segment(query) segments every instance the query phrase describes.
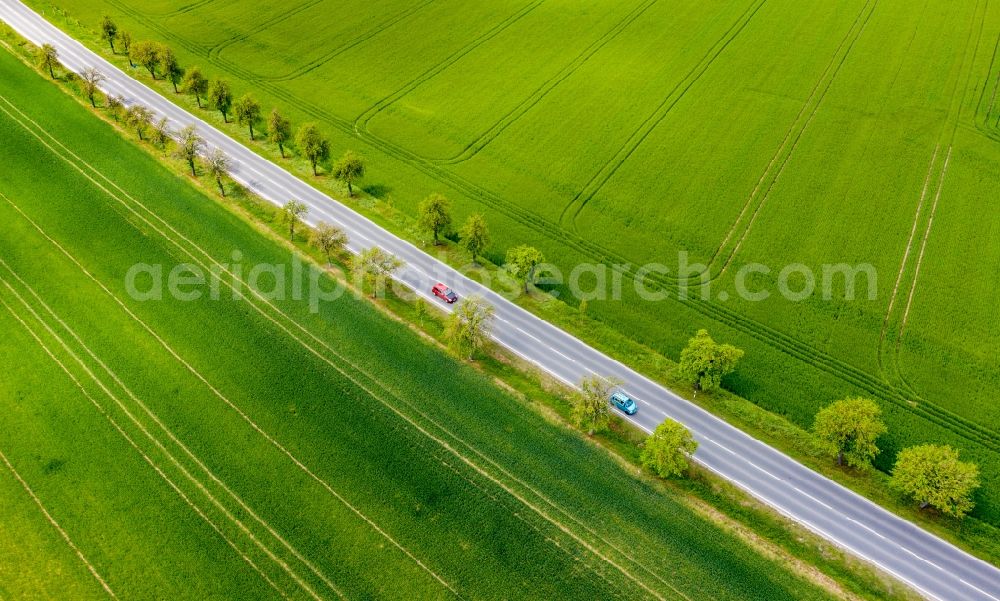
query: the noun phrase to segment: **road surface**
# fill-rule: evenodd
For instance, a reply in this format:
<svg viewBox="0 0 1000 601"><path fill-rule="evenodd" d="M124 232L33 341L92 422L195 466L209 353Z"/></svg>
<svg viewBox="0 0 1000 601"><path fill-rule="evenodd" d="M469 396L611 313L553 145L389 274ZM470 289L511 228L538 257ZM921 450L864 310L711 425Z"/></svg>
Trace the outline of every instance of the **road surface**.
<svg viewBox="0 0 1000 601"><path fill-rule="evenodd" d="M137 102L168 118L174 130L193 123L210 148L219 147L234 160L232 178L278 206L294 198L309 206L308 222L326 221L341 226L349 235L353 252L376 245L407 262L399 278L433 302L430 288L437 281L445 282L461 296L480 294L496 308L495 338L501 345L558 379L573 386L589 374L614 377L624 382L623 389L640 403L637 415L627 418L649 433L668 416L688 426L699 443L696 461L812 531L895 576L929 598L945 601L1000 601L1000 571L807 468L570 335L448 267L420 249L385 230L232 139L99 57L17 0L0 0L0 18L36 45L51 43L58 51L61 62L75 73L93 65L109 79L101 86L109 93L123 96L128 104Z"/></svg>

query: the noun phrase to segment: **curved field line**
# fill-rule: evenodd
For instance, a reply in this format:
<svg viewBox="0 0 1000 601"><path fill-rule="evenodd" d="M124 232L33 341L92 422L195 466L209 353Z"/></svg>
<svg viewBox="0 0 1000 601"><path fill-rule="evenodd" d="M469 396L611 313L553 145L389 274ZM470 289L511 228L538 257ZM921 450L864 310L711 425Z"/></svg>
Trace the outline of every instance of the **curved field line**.
<svg viewBox="0 0 1000 601"><path fill-rule="evenodd" d="M274 25L284 21L298 14L323 2L325 0L307 0L300 4L267 20L258 23L251 28L240 31L238 34L224 40L208 48L207 56L210 61L214 62L221 52L233 44L244 41L249 38L268 29Z"/></svg>
<svg viewBox="0 0 1000 601"><path fill-rule="evenodd" d="M470 160L492 142L506 129L515 123L533 108L551 92L580 68L589 62L592 57L609 43L617 38L653 5L658 0L644 0L629 12L622 19L589 45L558 72L489 127L470 141L459 153L447 158L429 160L438 164L452 165Z"/></svg>
<svg viewBox="0 0 1000 601"><path fill-rule="evenodd" d="M708 70L715 61L744 30L767 0L753 0L747 8L722 36L708 50L705 54L674 87L654 110L630 135L612 157L592 176L578 193L564 207L559 218L559 223L564 224L572 208L571 225L576 231L576 221L585 206L599 191L631 156L688 91Z"/></svg>
<svg viewBox="0 0 1000 601"><path fill-rule="evenodd" d="M342 368L325 355L260 308L253 299L261 302L289 322L290 326L298 329L311 338L338 360L349 366L377 386L400 402L419 414L436 428L466 446L470 446L408 402L366 373L361 367L339 354L335 349L281 310L255 290L249 289L253 296L249 297L225 280L219 280L249 302L250 306L268 320L295 340L306 350L313 354L367 393L418 431L463 462L482 476L489 480L575 541L581 546L651 594L663 600L663 597L648 587L645 583L634 576L627 568L614 561L571 529L552 517L545 511L502 482L486 470L459 452L447 442L431 433L395 406ZM89 272L57 242L47 235L38 225L7 199L12 206L47 239L76 264L87 275L96 283L138 323L152 335L164 348L207 386L218 397L226 403L301 467L315 479L326 486L325 482L321 480L306 468L276 441L259 428L252 420L211 384L185 360L170 347L161 337L125 306L123 302ZM220 268L220 273L226 273L235 280L240 279L225 266L216 262L204 249L185 237L155 213L130 195L96 169L80 159L70 149L66 151L84 164L97 175L122 192L130 201L143 209L181 239ZM113 199L117 201L198 264L208 269L196 256L134 209L89 176L84 175ZM683 593L648 569L642 566L647 571L662 582L682 598L688 598ZM68 162L83 173L82 168L69 161L64 155L57 153L59 157ZM442 581L450 590L455 591ZM54 138L55 143L62 145ZM47 131L46 136L52 137Z"/></svg>
<svg viewBox="0 0 1000 601"><path fill-rule="evenodd" d="M220 502L166 447L162 442L142 424L125 405L68 345L55 331L11 285L6 279L0 276L0 283L6 287L28 311L32 316L80 367L107 397L111 399L128 418L193 485L232 523L273 561L289 575L309 596L318 601L323 599L282 559L252 532L247 525ZM334 586L333 590L339 597L345 598ZM174 439L176 444L183 447L180 442ZM166 431L165 426L159 426Z"/></svg>
<svg viewBox="0 0 1000 601"><path fill-rule="evenodd" d="M796 119L775 156L755 188L754 193L758 191L768 172L796 129L796 125L814 97L815 101L808 116L794 136L794 140L781 162L762 197L751 214L741 236L723 264L716 278L724 274L733 261L752 230L758 216L794 155L799 143L821 107L829 91L858 40L862 35L879 4L879 0L868 0L862 8L854 22L837 49ZM729 233L708 264L710 269L730 238L734 230L753 200L753 192Z"/></svg>
<svg viewBox="0 0 1000 601"><path fill-rule="evenodd" d="M246 502L227 485L196 455L173 432L121 379L115 372L108 367L65 321L61 319L36 291L0 257L0 266L7 270L28 292L62 329L72 337L80 347L113 381L163 432L182 452L190 458L206 476L235 501L238 506L258 523L277 541L339 597L345 598L343 592L320 570L293 546L269 523L257 514ZM10 287L7 283L0 279L4 285Z"/></svg>
<svg viewBox="0 0 1000 601"><path fill-rule="evenodd" d="M257 76L256 81L265 82L282 82L298 78L324 65L341 54L363 43L421 11L436 0L426 0L412 6L377 24L368 30L287 73L275 76Z"/></svg>
<svg viewBox="0 0 1000 601"><path fill-rule="evenodd" d="M133 448L194 512L204 521L283 598L289 599L288 595L272 580L264 573L262 569L223 532L222 528L204 513L179 487L148 454L143 451L135 441L85 388L79 380L42 340L38 334L1 296L0 302L36 342L43 351L57 364L80 391L91 403L112 425L115 429Z"/></svg>
<svg viewBox="0 0 1000 601"><path fill-rule="evenodd" d="M405 84L394 92L376 102L358 116L354 123L354 130L363 139L367 136L378 138L368 131L368 124L375 116L426 82L435 77L466 56L510 27L532 12L547 0L532 0L532 1L438 63Z"/></svg>
<svg viewBox="0 0 1000 601"><path fill-rule="evenodd" d="M893 353L896 373L903 386L919 397L919 393L904 375L901 365L901 355L902 343L909 317L910 310L916 293L920 271L928 241L932 230L934 218L941 195L958 128L962 120L962 114L966 107L966 100L972 81L973 73L983 36L989 5L989 0L982 1L983 11L974 45L972 41L975 21L981 2L977 0L976 7L972 16L972 24L956 82L952 92L953 102L949 110L949 120L952 123L948 154L943 167L934 203L932 207L917 260L906 306L903 313ZM964 85L958 95L962 69L966 69ZM979 106L978 103L972 119L975 124ZM996 57L995 50L991 60L990 69L992 69L992 60ZM971 61L968 55L971 46L972 52ZM954 111L954 118L950 117Z"/></svg>
<svg viewBox="0 0 1000 601"><path fill-rule="evenodd" d="M4 453L0 449L0 459L42 513L47 521L57 532L100 585L111 599L119 599L107 582L72 540L67 533L53 517L33 490L17 471Z"/></svg>

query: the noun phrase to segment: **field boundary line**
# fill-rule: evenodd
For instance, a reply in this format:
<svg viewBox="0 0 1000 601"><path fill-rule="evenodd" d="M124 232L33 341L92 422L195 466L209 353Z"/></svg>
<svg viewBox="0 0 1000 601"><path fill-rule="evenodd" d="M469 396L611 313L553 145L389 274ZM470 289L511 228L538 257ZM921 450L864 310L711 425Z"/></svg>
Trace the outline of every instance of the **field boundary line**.
<svg viewBox="0 0 1000 601"><path fill-rule="evenodd" d="M95 400L78 379L41 339L38 335L4 299L0 296L0 302L7 310L35 340L39 346L62 370L79 390L112 425L115 429L170 487L204 521L247 563L284 599L289 599L288 595L271 579L264 572L246 553L237 546L207 514L193 502L147 453L142 450L134 440L108 412Z"/></svg>
<svg viewBox="0 0 1000 601"><path fill-rule="evenodd" d="M118 597L108 583L73 541L68 534L49 512L34 491L18 472L4 453L0 449L0 458L10 472L33 501L50 525L58 532L61 537L100 585L110 598L118 600Z"/></svg>
<svg viewBox="0 0 1000 601"><path fill-rule="evenodd" d="M143 425L124 404L67 344L54 330L9 283L5 278L0 277L0 284L4 285L59 344L101 390L106 396L110 398L129 419L163 454L211 503L273 561L287 573L311 597L318 601L324 601L284 560L280 558L265 544L237 517L227 508L166 448L164 444Z"/></svg>
<svg viewBox="0 0 1000 601"><path fill-rule="evenodd" d="M531 509L575 540L594 555L603 560L630 579L648 590L648 586L625 569L604 555L589 543L585 541L577 534L525 499L482 468L457 451L447 443L430 433L393 405L374 392L367 386L346 372L274 318L266 313L255 302L250 302L250 306L264 317L286 333L322 361L329 365L374 397L380 400L380 402L423 434L436 442L446 450L492 481L526 506ZM212 385L188 363L182 358L157 334L130 310L111 292L91 274L84 269L82 265L48 235L15 205L15 209L31 223L48 239L52 242L75 263L104 290L153 336L176 358L180 361L221 399L237 412L260 433L266 437L311 476L323 485L327 490L340 498L360 516L365 517L350 505L323 480L317 476L274 439L265 432L240 409ZM116 183L105 176L98 170L81 159L47 132L45 132L56 143L63 147L66 151L116 188L132 202L141 207L153 217L202 254L210 261L223 268L221 272L235 277L227 268L218 263L203 249L176 230L161 217L123 190ZM344 358L324 341L320 339L313 333L261 296L256 290L250 289L255 297L323 347L336 357L370 380L374 380L366 372L350 361ZM130 206L90 176L84 173L86 177L113 199L117 201L195 261L201 263L190 251L185 249L178 243ZM382 385L373 383L412 409L414 408ZM74 164L61 154L52 149L55 154L72 165L83 174L82 168ZM438 429L448 432L439 424L423 414L424 419L435 425ZM674 589L680 596L687 598L684 594L678 590ZM240 297L249 300L246 295L239 293ZM416 558L411 555L412 560L421 563ZM232 288L230 283L223 281L228 287ZM35 125L44 132L44 128L36 124ZM453 592L458 595L450 586L446 585ZM643 566L644 571L652 570ZM409 552L400 546L401 551ZM672 588L673 584L665 583ZM449 433L453 438L459 438ZM660 578L653 573L654 578ZM377 528L375 524L371 522L373 526Z"/></svg>
<svg viewBox="0 0 1000 601"><path fill-rule="evenodd" d="M224 482L185 444L171 430L120 378L115 372L108 367L66 322L59 317L55 312L27 282L0 257L0 265L10 273L38 302L41 306L77 343L101 368L115 383L167 436L179 448L214 482L273 537L335 593L342 598L346 598L342 591L320 570L305 557Z"/></svg>

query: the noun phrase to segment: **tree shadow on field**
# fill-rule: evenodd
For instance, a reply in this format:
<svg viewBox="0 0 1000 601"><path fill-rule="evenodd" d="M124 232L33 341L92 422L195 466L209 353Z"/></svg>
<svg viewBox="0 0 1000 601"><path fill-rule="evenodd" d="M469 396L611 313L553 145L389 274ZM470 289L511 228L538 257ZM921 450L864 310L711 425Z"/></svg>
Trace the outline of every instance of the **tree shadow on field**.
<svg viewBox="0 0 1000 601"><path fill-rule="evenodd" d="M393 188L385 184L373 184L367 185L361 188L363 192L371 196L384 200L387 195L393 191Z"/></svg>

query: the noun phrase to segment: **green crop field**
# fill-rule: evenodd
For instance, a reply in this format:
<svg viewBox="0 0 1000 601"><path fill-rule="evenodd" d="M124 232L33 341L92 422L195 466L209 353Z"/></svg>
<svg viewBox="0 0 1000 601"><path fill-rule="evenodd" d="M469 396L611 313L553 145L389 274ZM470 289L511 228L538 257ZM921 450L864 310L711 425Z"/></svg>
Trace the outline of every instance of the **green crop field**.
<svg viewBox="0 0 1000 601"><path fill-rule="evenodd" d="M685 340L700 326L747 349L746 359L727 385L753 401L808 427L818 406L853 393L881 399L891 427L877 464L886 469L900 447L926 441L952 443L983 469L976 516L1000 525L1000 411L994 400L1000 380L1000 322L997 318L1000 213L994 207L1000 192L1000 5L982 0L701 1L505 0L472 4L455 0L304 1L249 11L233 0L199 1L62 0L58 9L91 33L106 13L135 36L169 43L183 59L288 112L294 122L317 121L333 138L334 155L350 147L369 158L368 192L411 214L424 195L439 190L455 201L458 220L472 212L485 212L495 234L490 255L497 261L513 243L531 242L564 271L583 261L638 266L655 260L674 267L681 250L712 275L712 299L641 301L628 285L621 301L591 301L588 314L670 357L676 357ZM774 289L777 273L787 264L869 263L877 272L877 296L847 302L842 284L828 299L745 301L732 294L739 267L756 261L771 267L771 275L752 278L753 287ZM668 293L692 276L674 272L656 279ZM110 53L93 32L84 42ZM54 11L48 0L32 0L37 8Z"/></svg>
<svg viewBox="0 0 1000 601"><path fill-rule="evenodd" d="M527 405L350 294L312 314L305 300L273 300L251 293L241 265L290 264L288 252L161 165L11 55L0 51L0 224L0 355L5 360L0 382L0 598L101 598L105 597L182 599L327 598L497 598L826 599L826 595L707 521L662 487L630 474L605 452L569 429L549 423ZM219 299L144 301L128 294L125 274L136 263L169 267L184 262L223 275ZM230 294L238 282L244 298Z"/></svg>

